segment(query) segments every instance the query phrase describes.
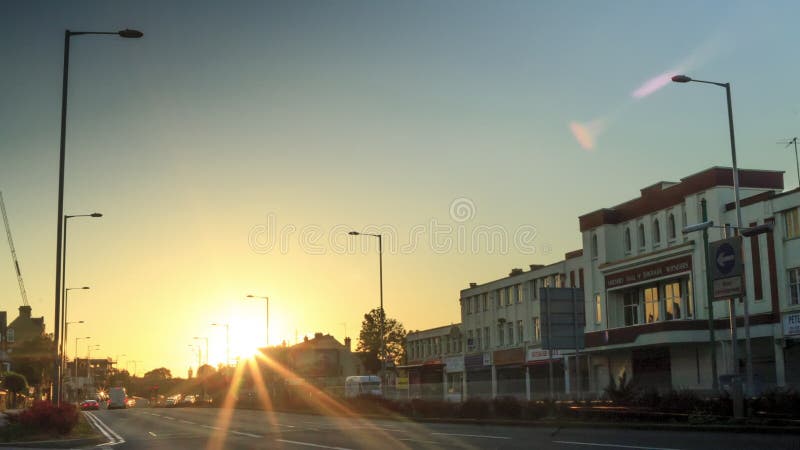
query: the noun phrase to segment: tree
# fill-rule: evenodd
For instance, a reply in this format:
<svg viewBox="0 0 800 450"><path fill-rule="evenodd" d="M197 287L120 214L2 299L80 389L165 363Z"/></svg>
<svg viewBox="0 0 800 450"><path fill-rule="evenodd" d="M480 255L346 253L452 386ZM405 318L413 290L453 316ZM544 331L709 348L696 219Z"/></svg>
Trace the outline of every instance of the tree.
<svg viewBox="0 0 800 450"><path fill-rule="evenodd" d="M168 380L172 378L171 371L166 368L162 367L160 368L154 369L144 374L143 378L150 380L157 381L161 381Z"/></svg>
<svg viewBox="0 0 800 450"><path fill-rule="evenodd" d="M48 336L44 336L24 341L16 344L10 353L11 364L15 371L25 376L29 384L40 389L42 385L46 384L52 379L53 365L53 356L55 352L55 345L52 339Z"/></svg>
<svg viewBox="0 0 800 450"><path fill-rule="evenodd" d="M27 392L28 388L28 382L24 375L14 372L5 372L2 384L3 388L12 393L12 402L11 407L15 409L17 401L17 397L20 392Z"/></svg>
<svg viewBox="0 0 800 450"><path fill-rule="evenodd" d="M365 352L375 355L380 361L382 354L382 344L385 345L386 358L387 362L399 363L402 360L404 348L403 344L406 336L406 331L403 326L398 320L385 317L385 313L378 308L374 308L367 314L365 314L359 336L359 341L356 350L360 352ZM381 339L381 317L384 316L384 328L383 339Z"/></svg>

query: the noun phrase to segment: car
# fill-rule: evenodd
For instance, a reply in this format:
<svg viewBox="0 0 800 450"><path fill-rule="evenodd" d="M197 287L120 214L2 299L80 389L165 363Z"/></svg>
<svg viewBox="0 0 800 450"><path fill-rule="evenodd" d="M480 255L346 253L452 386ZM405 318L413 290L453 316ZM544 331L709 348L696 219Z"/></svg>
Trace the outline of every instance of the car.
<svg viewBox="0 0 800 450"><path fill-rule="evenodd" d="M180 401L180 395L174 395L169 397L168 397L165 402L165 406L168 407L174 407L178 405Z"/></svg>
<svg viewBox="0 0 800 450"><path fill-rule="evenodd" d="M181 406L193 406L196 402L196 397L193 395L185 395L181 402Z"/></svg>
<svg viewBox="0 0 800 450"><path fill-rule="evenodd" d="M89 399L82 401L80 404L80 409L83 410L99 410L100 406L98 401L93 399Z"/></svg>
<svg viewBox="0 0 800 450"><path fill-rule="evenodd" d="M129 397L125 399L126 408L131 408L135 407L136 403L136 399L132 397Z"/></svg>

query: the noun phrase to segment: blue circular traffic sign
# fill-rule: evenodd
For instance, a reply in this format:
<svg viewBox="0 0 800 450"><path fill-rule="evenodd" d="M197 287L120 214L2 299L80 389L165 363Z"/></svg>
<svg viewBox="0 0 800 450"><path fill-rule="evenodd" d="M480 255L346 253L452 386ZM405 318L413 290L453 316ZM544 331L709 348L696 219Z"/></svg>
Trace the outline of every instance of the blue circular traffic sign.
<svg viewBox="0 0 800 450"><path fill-rule="evenodd" d="M715 257L715 262L720 273L727 274L731 272L736 265L736 254L733 247L728 243L722 243L717 249Z"/></svg>

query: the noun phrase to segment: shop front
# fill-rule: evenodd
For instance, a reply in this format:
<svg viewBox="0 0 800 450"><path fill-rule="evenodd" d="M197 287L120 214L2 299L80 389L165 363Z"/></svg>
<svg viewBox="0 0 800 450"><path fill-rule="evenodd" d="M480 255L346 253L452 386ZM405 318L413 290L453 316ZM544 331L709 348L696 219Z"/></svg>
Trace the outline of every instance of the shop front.
<svg viewBox="0 0 800 450"><path fill-rule="evenodd" d="M525 354L523 348L519 348L507 349L495 351L493 355L493 359L495 367L497 380L497 396L502 397L513 396L511 397L527 398L525 375Z"/></svg>
<svg viewBox="0 0 800 450"><path fill-rule="evenodd" d="M550 351L537 348L529 348L526 353L525 363L528 373L530 389L530 399L537 400L555 397L560 393L564 391L564 372L563 355L560 350L554 350Z"/></svg>
<svg viewBox="0 0 800 450"><path fill-rule="evenodd" d="M492 352L481 352L464 356L464 366L467 383L465 399L474 398L492 398Z"/></svg>

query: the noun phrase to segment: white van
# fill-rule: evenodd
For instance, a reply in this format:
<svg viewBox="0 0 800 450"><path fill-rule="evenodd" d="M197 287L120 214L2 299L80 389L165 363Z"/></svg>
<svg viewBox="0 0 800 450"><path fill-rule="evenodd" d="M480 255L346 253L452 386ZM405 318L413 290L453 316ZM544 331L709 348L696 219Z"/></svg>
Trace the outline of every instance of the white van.
<svg viewBox="0 0 800 450"><path fill-rule="evenodd" d="M382 396L382 389L380 377L373 375L369 375L367 376L350 376L345 379L345 398L351 398L363 395Z"/></svg>

